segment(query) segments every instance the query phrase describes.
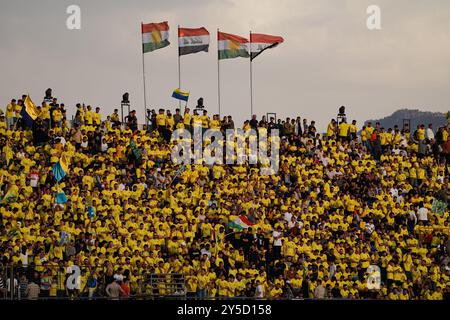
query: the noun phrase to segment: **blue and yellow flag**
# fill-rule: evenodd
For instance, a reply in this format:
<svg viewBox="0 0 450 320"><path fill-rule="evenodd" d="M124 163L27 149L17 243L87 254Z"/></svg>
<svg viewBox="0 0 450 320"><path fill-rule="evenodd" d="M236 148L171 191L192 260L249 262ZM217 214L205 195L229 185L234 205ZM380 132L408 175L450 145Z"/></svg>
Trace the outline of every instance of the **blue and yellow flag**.
<svg viewBox="0 0 450 320"><path fill-rule="evenodd" d="M52 168L53 174L57 182L59 182L66 176L66 172L64 171L60 162L57 162Z"/></svg>
<svg viewBox="0 0 450 320"><path fill-rule="evenodd" d="M60 158L60 162L59 160L62 170L63 168L64 172L69 173L69 167L70 161L68 155L67 157L67 153L63 153Z"/></svg>
<svg viewBox="0 0 450 320"><path fill-rule="evenodd" d="M57 189L56 198L56 203L59 204L63 204L67 203L67 198L65 193L60 187L58 191Z"/></svg>
<svg viewBox="0 0 450 320"><path fill-rule="evenodd" d="M53 174L58 183L60 181L67 175L69 171L69 167L70 161L67 155L68 154L63 153L60 158L58 162L52 167Z"/></svg>
<svg viewBox="0 0 450 320"><path fill-rule="evenodd" d="M28 94L24 101L24 105L22 108L21 112L22 120L25 124L26 126L31 127L32 127L34 122L38 116L39 113L37 108L30 98Z"/></svg>
<svg viewBox="0 0 450 320"><path fill-rule="evenodd" d="M180 100L185 101L187 102L189 98L189 92L183 91L178 88L176 89L175 89L172 95L173 98Z"/></svg>

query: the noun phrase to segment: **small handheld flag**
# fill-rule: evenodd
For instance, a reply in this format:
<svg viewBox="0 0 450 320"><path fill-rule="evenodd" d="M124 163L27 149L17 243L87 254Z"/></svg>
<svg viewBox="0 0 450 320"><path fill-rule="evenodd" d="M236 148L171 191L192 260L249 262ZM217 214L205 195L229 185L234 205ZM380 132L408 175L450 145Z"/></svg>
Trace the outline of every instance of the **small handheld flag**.
<svg viewBox="0 0 450 320"><path fill-rule="evenodd" d="M94 207L90 206L88 208L88 214L89 218L94 218L95 216L95 211Z"/></svg>
<svg viewBox="0 0 450 320"><path fill-rule="evenodd" d="M39 112L37 108L30 98L29 95L27 95L24 102L24 106L22 107L21 114L23 123L28 127L33 127L34 122L38 116Z"/></svg>
<svg viewBox="0 0 450 320"><path fill-rule="evenodd" d="M59 190L56 194L56 203L59 204L63 204L67 203L67 198L63 190Z"/></svg>
<svg viewBox="0 0 450 320"><path fill-rule="evenodd" d="M63 168L60 162L58 162L52 167L53 174L57 182L60 182L66 175L66 173Z"/></svg>
<svg viewBox="0 0 450 320"><path fill-rule="evenodd" d="M175 89L172 95L173 98L180 100L185 101L187 102L189 98L189 92L183 91L178 88L179 89Z"/></svg>

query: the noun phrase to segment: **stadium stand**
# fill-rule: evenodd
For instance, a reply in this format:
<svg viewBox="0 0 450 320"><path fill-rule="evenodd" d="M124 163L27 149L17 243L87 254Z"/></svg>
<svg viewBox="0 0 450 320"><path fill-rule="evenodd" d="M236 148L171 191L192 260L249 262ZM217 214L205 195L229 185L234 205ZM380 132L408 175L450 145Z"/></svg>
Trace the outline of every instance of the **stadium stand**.
<svg viewBox="0 0 450 320"><path fill-rule="evenodd" d="M103 121L99 108L78 104L73 124L68 122L65 107L55 98L42 103L31 129L21 121L23 98L12 100L0 118L0 264L0 299L102 299L138 299L172 297L206 299L241 298L282 299L342 299L441 300L448 296L450 285L449 248L449 212L447 204L449 185L449 126L430 131L420 125L415 132L369 124L359 131L355 123L331 121L325 134L318 133L314 123L298 117L277 122L272 119L252 119L244 123L243 129L255 128L278 129L281 137L279 173L269 176L260 175L258 165L174 165L170 157L172 147L171 132L176 128L191 128L195 125L222 130L236 128L232 118L185 112L165 110L151 112L149 125L140 128L133 110L122 125L117 110ZM64 172L60 181L56 168L59 162ZM77 278L76 265L81 273Z"/></svg>

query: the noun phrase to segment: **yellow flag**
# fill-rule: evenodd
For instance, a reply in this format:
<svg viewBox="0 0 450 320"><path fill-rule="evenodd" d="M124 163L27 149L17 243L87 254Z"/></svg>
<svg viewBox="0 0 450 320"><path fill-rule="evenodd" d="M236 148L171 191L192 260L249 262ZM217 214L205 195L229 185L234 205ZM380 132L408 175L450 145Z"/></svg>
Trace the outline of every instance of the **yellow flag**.
<svg viewBox="0 0 450 320"><path fill-rule="evenodd" d="M34 120L38 117L39 113L37 108L30 98L28 94L27 97L25 99L24 104L26 113Z"/></svg>
<svg viewBox="0 0 450 320"><path fill-rule="evenodd" d="M65 152L61 154L60 161L59 161L61 166L63 170L67 173L69 172L69 168L70 162L68 155Z"/></svg>

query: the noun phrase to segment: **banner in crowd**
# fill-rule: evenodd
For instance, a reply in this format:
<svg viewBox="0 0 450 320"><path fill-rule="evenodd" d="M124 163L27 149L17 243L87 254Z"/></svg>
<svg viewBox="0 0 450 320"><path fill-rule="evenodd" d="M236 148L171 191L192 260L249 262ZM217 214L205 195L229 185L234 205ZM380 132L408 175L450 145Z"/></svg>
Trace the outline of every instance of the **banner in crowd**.
<svg viewBox="0 0 450 320"><path fill-rule="evenodd" d="M433 199L432 206L432 212L436 213L440 215L442 215L444 214L446 209L447 209L448 205L446 202L438 200L439 199Z"/></svg>
<svg viewBox="0 0 450 320"><path fill-rule="evenodd" d="M250 227L254 225L253 224L245 215L242 215L237 218L229 223L229 227L237 231L241 231Z"/></svg>

